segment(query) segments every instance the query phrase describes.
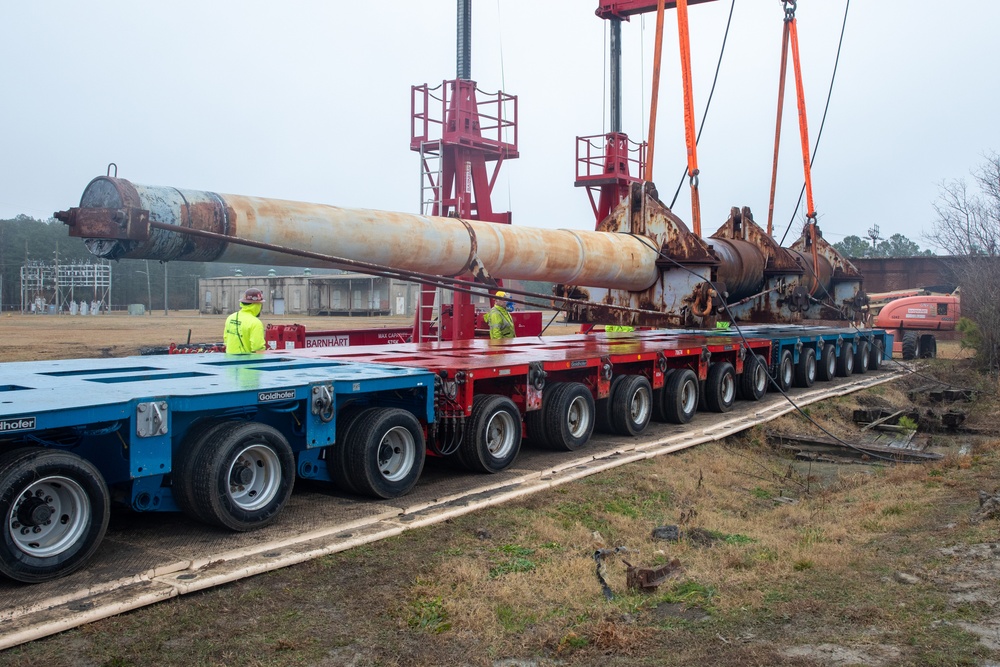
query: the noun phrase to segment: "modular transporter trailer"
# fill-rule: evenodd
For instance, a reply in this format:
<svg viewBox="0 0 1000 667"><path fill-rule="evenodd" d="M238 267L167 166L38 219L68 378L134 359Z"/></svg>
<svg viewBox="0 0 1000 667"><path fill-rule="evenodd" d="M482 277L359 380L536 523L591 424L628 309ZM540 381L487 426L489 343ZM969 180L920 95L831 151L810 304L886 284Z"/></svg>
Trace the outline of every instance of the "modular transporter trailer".
<svg viewBox="0 0 1000 667"><path fill-rule="evenodd" d="M81 567L97 549L106 531L111 500L137 512L181 510L193 519L235 532L259 528L277 519L297 478L330 482L344 492L390 499L408 493L420 476L426 456L450 457L471 471L501 472L515 461L523 438L546 449L575 450L586 444L594 430L633 436L641 434L651 419L682 424L694 419L697 409L727 412L737 398L759 401L773 381L782 387L878 368L892 340L884 331L816 327L778 326L720 332L652 331L489 341L478 340L333 349L290 350L250 356L186 355L0 364L0 573L22 582L38 582L60 577Z"/></svg>

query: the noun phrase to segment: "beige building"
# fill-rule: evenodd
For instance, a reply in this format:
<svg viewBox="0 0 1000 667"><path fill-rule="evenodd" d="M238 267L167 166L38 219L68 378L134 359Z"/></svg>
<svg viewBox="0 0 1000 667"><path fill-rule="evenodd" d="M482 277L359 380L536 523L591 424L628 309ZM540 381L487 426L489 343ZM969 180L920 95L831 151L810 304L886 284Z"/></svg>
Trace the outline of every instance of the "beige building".
<svg viewBox="0 0 1000 667"><path fill-rule="evenodd" d="M249 276L237 275L226 277L199 279L199 312L220 314L231 312L239 308L239 299L247 288L254 287L261 289L265 296L264 313L279 315L320 315L345 316L413 315L418 300L419 285L388 278L351 273L330 275L309 275L277 276L272 272L267 276Z"/></svg>

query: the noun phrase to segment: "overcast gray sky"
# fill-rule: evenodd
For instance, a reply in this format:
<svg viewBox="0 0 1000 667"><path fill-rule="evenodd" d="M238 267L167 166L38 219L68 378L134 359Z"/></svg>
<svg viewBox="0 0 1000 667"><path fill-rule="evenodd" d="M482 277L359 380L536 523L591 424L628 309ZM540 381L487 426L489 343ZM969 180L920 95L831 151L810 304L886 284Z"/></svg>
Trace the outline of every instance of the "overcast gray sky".
<svg viewBox="0 0 1000 667"><path fill-rule="evenodd" d="M0 109L0 219L22 213L43 218L76 204L87 182L116 161L120 175L135 182L375 209L416 212L419 200L418 157L409 150L410 85L455 78L455 0L307 1L249 1L36 0L4 3L0 28L0 88L7 102ZM884 237L900 231L921 243L920 230L929 228L940 181L966 176L988 150L1000 150L1000 79L996 72L1000 1L853 0L837 80L814 171L814 192L821 228L832 242L879 224ZM503 90L519 97L520 158L504 165L494 193L494 208L513 211L515 225L592 229L593 217L585 191L573 187L576 136L606 132L605 23L594 16L597 0L473 0L473 77L484 92ZM726 55L699 151L703 228L707 235L724 222L731 206L750 206L761 223L767 219L782 14L779 0L737 0ZM846 0L799 0L798 16L811 140L819 129ZM668 202L686 165L675 13L668 11L653 179ZM635 140L646 133L655 23L651 15L624 24L624 130ZM690 8L696 109L701 120L731 3L719 0ZM789 77L776 220L782 231L792 213L802 181L793 86ZM691 220L686 184L674 211Z"/></svg>

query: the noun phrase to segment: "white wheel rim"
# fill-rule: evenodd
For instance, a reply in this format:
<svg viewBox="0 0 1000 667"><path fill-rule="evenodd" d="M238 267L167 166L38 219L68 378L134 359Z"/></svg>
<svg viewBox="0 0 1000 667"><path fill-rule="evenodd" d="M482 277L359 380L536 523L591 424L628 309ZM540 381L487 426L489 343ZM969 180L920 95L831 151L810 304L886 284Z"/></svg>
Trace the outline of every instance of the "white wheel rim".
<svg viewBox="0 0 1000 667"><path fill-rule="evenodd" d="M762 363L757 363L754 365L753 374L754 386L757 393L761 393L766 389L767 379L767 372Z"/></svg>
<svg viewBox="0 0 1000 667"><path fill-rule="evenodd" d="M682 410L684 414L689 414L693 413L696 407L698 398L698 392L694 381L689 378L682 385L680 389Z"/></svg>
<svg viewBox="0 0 1000 667"><path fill-rule="evenodd" d="M34 482L23 489L8 514L7 525L12 540L19 550L31 557L48 558L59 555L69 549L81 539L91 522L91 507L89 499L82 486L76 481L66 476L50 476Z"/></svg>
<svg viewBox="0 0 1000 667"><path fill-rule="evenodd" d="M832 351L828 354L827 354L825 359L827 371L827 375L830 376L834 375L836 367L836 359L835 352Z"/></svg>
<svg viewBox="0 0 1000 667"><path fill-rule="evenodd" d="M494 458L505 458L513 448L516 439L515 434L515 420L506 410L500 410L493 414L487 423L485 436L487 449Z"/></svg>
<svg viewBox="0 0 1000 667"><path fill-rule="evenodd" d="M808 361L806 371L806 375L809 382L812 383L815 379L817 370L815 357L811 357Z"/></svg>
<svg viewBox="0 0 1000 667"><path fill-rule="evenodd" d="M735 386L734 375L731 373L725 373L721 381L721 392L722 400L724 405L732 403L735 399Z"/></svg>
<svg viewBox="0 0 1000 667"><path fill-rule="evenodd" d="M791 361L791 357L786 357L782 364L782 368L783 382L785 385L789 385L792 383L793 375L793 366Z"/></svg>
<svg viewBox="0 0 1000 667"><path fill-rule="evenodd" d="M414 464L416 457L416 444L412 433L404 427L396 426L387 431L379 443L377 457L379 470L384 479L391 482L395 482L405 479L409 474Z"/></svg>
<svg viewBox="0 0 1000 667"><path fill-rule="evenodd" d="M244 448L234 459L228 470L228 495L236 506L245 511L256 511L270 503L279 492L281 476L281 463L276 453L271 447L261 444L255 444Z"/></svg>
<svg viewBox="0 0 1000 667"><path fill-rule="evenodd" d="M583 437L586 434L590 424L590 412L586 401L582 396L578 396L573 399L568 408L566 418L570 434L575 438Z"/></svg>
<svg viewBox="0 0 1000 667"><path fill-rule="evenodd" d="M651 411L651 397L647 388L643 385L633 393L630 403L630 416L633 423L643 425L649 418Z"/></svg>

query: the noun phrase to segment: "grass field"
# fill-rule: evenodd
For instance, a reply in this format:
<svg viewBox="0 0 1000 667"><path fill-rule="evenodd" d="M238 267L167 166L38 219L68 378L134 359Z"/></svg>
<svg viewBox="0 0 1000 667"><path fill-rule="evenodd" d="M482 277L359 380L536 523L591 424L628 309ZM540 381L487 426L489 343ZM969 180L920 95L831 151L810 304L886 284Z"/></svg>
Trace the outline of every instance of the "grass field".
<svg viewBox="0 0 1000 667"><path fill-rule="evenodd" d="M937 463L893 466L876 461L851 465L813 464L788 458L769 447L762 427L719 443L611 470L520 501L300 565L152 606L0 653L0 664L21 667L179 665L488 665L493 666L616 665L987 665L1000 659L1000 570L996 519L972 522L979 490L995 491L1000 454L995 387L969 369L962 350L942 345L943 359L921 365L921 372L980 390L978 402L943 406L911 401L904 388L927 383L923 375L812 406L808 415L847 439L858 432L849 415L857 407L965 409L979 436L934 433L934 446L947 455ZM221 316L173 315L138 318L51 318L45 327L27 317L3 318L3 359L128 353L139 347L193 339L217 338ZM634 593L626 587L626 561L645 568L663 565L678 559L679 573L651 593ZM625 547L604 561L603 573L612 596L606 597L599 582L596 549ZM673 543L652 538L653 528L676 524L683 536ZM771 428L806 430L812 427L800 417L787 417ZM315 325L331 329L329 317Z"/></svg>

